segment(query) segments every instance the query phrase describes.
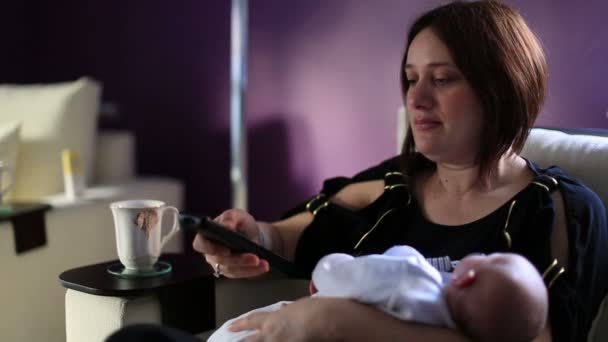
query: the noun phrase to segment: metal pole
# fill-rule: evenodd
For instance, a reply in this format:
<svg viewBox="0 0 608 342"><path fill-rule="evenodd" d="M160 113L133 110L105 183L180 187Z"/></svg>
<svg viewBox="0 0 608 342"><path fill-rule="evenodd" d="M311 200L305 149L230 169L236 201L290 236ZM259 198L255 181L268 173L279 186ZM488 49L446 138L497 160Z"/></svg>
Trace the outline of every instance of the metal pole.
<svg viewBox="0 0 608 342"><path fill-rule="evenodd" d="M231 72L230 119L231 164L230 175L232 186L232 207L247 210L247 155L246 126L244 108L244 98L246 85L247 67L247 42L248 10L248 0L232 0L231 15Z"/></svg>

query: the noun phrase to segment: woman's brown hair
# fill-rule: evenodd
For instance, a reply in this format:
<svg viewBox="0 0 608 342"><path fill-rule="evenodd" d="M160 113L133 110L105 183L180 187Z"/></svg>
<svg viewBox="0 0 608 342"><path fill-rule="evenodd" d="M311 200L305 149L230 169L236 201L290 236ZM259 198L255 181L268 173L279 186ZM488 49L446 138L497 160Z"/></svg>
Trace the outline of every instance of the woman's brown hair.
<svg viewBox="0 0 608 342"><path fill-rule="evenodd" d="M520 14L506 5L495 1L462 2L458 1L431 10L417 19L410 29L405 53L403 57L400 70L402 93L405 100L409 85L404 70L410 45L416 35L426 28L430 28L449 49L455 63L471 85L481 102L484 112L478 162L482 179L488 180L496 170L500 157L512 147L514 152L519 153L522 149L532 126L544 102L547 77L547 65L541 45ZM415 152L415 145L410 126L404 142L401 159L403 168L407 175L426 165L434 164Z"/></svg>

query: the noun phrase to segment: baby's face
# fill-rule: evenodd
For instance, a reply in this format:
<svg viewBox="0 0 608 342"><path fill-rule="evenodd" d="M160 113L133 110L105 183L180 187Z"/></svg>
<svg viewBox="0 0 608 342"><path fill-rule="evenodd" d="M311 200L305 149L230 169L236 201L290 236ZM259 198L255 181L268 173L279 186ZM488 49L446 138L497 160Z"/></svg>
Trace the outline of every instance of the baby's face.
<svg viewBox="0 0 608 342"><path fill-rule="evenodd" d="M453 281L447 286L445 294L449 309L456 323L460 326L466 328L474 325L473 322L479 322L480 316L484 310L478 305L491 295L505 272L509 272L509 257L504 254L497 253L489 255L473 255L466 257L460 261L453 271Z"/></svg>
<svg viewBox="0 0 608 342"><path fill-rule="evenodd" d="M477 254L471 255L464 258L458 263L453 272L453 275L455 279L463 275L470 270L474 270L474 271L487 268L494 269L494 266L505 265L509 263L509 256L505 254L499 253L494 253L490 255L485 255Z"/></svg>
<svg viewBox="0 0 608 342"><path fill-rule="evenodd" d="M504 337L505 332L511 332L518 339L527 339L537 335L545 325L548 304L546 289L541 276L533 265L523 257L512 253L498 253L486 256L476 255L464 258L457 266L453 273L454 277L452 281L447 287L445 293L447 304L454 321L468 334L482 340L495 340L499 336Z"/></svg>

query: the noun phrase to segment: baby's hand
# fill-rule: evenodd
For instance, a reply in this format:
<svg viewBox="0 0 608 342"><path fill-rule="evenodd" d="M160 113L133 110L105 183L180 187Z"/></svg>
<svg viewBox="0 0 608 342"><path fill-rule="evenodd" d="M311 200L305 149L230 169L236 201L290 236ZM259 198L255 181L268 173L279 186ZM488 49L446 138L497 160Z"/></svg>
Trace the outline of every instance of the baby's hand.
<svg viewBox="0 0 608 342"><path fill-rule="evenodd" d="M315 286L313 281L311 280L309 283L309 293L311 296L318 292L317 288Z"/></svg>

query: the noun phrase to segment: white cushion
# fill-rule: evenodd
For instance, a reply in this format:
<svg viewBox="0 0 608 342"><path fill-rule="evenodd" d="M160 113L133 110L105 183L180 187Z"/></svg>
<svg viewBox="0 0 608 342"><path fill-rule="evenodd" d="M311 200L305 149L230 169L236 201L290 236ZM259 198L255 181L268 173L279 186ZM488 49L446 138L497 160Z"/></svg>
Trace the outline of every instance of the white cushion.
<svg viewBox="0 0 608 342"><path fill-rule="evenodd" d="M603 137L588 135L575 135L553 130L534 128L531 133L521 154L544 167L558 165L569 175L579 179L599 196L606 206L608 203L608 183L605 178L608 171L608 137Z"/></svg>
<svg viewBox="0 0 608 342"><path fill-rule="evenodd" d="M61 163L61 151L66 148L78 150L84 162L85 172L87 179L93 167L100 89L100 85L91 79L83 78L72 82L41 85L0 85L0 121L17 120L22 121L20 151L17 164L17 180L14 191L14 197L20 199L35 199L64 190Z"/></svg>
<svg viewBox="0 0 608 342"><path fill-rule="evenodd" d="M92 295L77 291L68 289L65 296L66 336L66 342L78 342L83 341L102 342L115 331L130 324L139 323L153 323L160 324L162 319L161 314L160 301L154 296L145 296L130 298Z"/></svg>
<svg viewBox="0 0 608 342"><path fill-rule="evenodd" d="M109 184L127 181L135 176L135 138L133 132L123 131L116 131L112 132L102 131L98 134L95 161L95 184Z"/></svg>
<svg viewBox="0 0 608 342"><path fill-rule="evenodd" d="M604 342L608 340L608 295L606 295L603 300L598 310L598 312L592 324L587 340L589 342Z"/></svg>
<svg viewBox="0 0 608 342"><path fill-rule="evenodd" d="M12 170L12 174L11 178L5 171L0 177L0 184L3 190L6 188L9 182L15 182L15 169L17 160L19 143L20 125L20 121L11 121L4 123L0 123L0 160L4 168ZM10 197L10 191L1 197L2 200Z"/></svg>

